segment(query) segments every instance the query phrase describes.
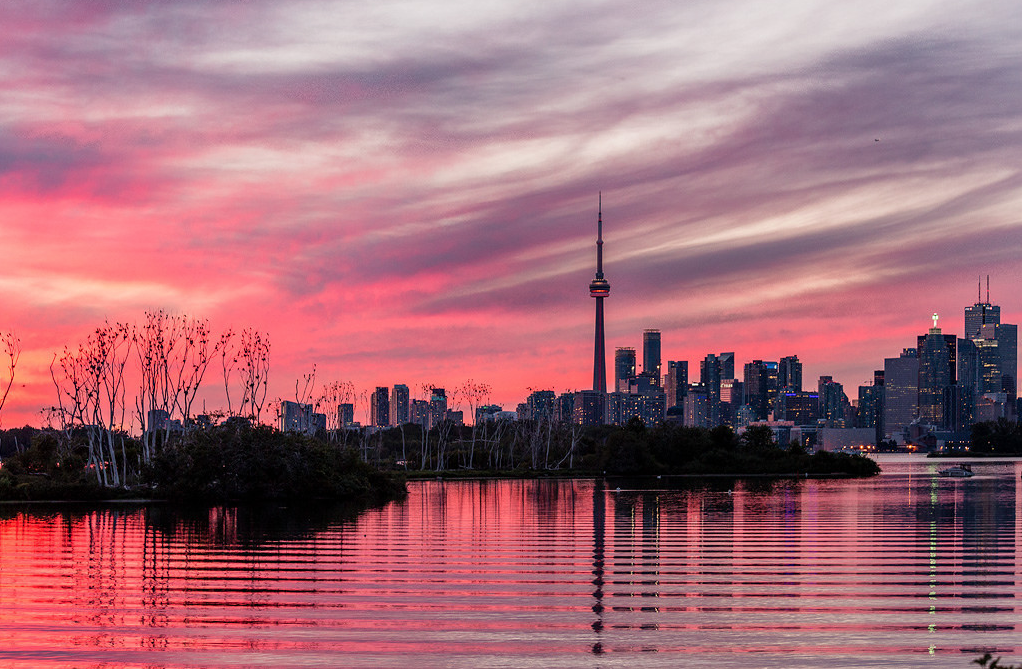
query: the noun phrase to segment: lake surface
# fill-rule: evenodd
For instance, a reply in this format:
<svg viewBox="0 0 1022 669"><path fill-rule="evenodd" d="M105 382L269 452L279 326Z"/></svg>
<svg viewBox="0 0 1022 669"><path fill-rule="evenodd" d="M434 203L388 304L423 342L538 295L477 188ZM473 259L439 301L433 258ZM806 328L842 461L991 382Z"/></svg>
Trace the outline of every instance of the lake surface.
<svg viewBox="0 0 1022 669"><path fill-rule="evenodd" d="M407 500L356 515L332 508L251 510L223 508L189 514L158 507L0 506L0 666L7 667L785 667L961 667L987 650L1022 662L1022 528L1021 462L974 461L975 478L955 481L934 476L945 463L908 456L879 456L885 474L871 480L694 483L662 480L446 481L412 482Z"/></svg>

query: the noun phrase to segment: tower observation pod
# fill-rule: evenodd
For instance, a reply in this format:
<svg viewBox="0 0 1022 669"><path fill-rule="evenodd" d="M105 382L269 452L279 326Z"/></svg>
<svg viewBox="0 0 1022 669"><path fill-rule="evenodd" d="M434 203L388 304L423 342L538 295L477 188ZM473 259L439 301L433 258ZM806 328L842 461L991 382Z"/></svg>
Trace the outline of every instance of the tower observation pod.
<svg viewBox="0 0 1022 669"><path fill-rule="evenodd" d="M597 264L595 278L589 283L590 296L596 300L594 363L593 390L602 394L607 393L604 318L604 299L610 295L610 283L604 278L602 248L603 244L602 235L602 194L601 192L598 210L598 236L596 244L596 254Z"/></svg>

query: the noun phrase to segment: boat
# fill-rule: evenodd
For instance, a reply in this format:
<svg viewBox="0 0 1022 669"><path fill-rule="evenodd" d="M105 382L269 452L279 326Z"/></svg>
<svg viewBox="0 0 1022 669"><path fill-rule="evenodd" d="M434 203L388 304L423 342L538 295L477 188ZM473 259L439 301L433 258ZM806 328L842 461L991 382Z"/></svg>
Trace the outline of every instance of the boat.
<svg viewBox="0 0 1022 669"><path fill-rule="evenodd" d="M946 468L939 471L938 475L942 477L961 478L972 477L974 474L969 464L959 464L952 467Z"/></svg>

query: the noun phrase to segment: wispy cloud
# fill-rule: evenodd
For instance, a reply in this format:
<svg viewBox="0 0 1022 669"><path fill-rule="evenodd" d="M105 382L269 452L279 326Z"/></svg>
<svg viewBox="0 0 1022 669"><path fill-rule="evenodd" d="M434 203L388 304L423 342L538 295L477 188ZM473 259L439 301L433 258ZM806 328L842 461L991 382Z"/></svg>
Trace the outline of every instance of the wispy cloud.
<svg viewBox="0 0 1022 669"><path fill-rule="evenodd" d="M328 2L311 0L285 3L7 3L0 8L6 39L0 50L0 244L8 254L2 284L9 296L0 329L17 328L35 365L102 316L131 321L148 306L205 314L220 325L254 326L271 332L277 393L316 361L322 376L351 379L362 385L485 378L505 405L518 402L527 386L583 387L589 374L592 305L584 290L592 272L596 193L603 190L607 245L609 346L638 344L641 327L662 327L666 358L694 360L722 347L752 359L799 352L811 373L831 373L853 386L924 328L933 310L955 331L978 274L990 272L1001 287L1016 279L1022 193L1017 157L1022 139L1022 59L1013 3L988 1L957 8L934 2L720 2L580 3ZM28 418L46 392L42 385L13 394L6 410ZM1003 289L1006 317L1022 315Z"/></svg>

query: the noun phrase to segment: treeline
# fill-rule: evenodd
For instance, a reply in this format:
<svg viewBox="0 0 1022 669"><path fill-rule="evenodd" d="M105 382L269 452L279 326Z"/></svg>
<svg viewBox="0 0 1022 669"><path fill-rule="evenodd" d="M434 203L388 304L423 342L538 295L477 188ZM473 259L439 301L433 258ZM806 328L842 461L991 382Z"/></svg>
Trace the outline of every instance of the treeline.
<svg viewBox="0 0 1022 669"><path fill-rule="evenodd" d="M236 419L211 428L181 434L167 444L158 444L155 455L144 461L142 440L122 434L118 435L119 450L124 454L124 483L114 488L100 484L89 454L88 436L78 429L69 435L55 430L26 428L1 432L0 500L32 500L138 498L199 502L344 499L370 505L405 495L403 476L392 471L384 471L363 461L357 451L303 435L279 432L272 428Z"/></svg>
<svg viewBox="0 0 1022 669"><path fill-rule="evenodd" d="M1022 455L1022 424L1001 417L998 421L989 421L974 424L971 429L970 451L979 454L1012 455Z"/></svg>
<svg viewBox="0 0 1022 669"><path fill-rule="evenodd" d="M774 443L771 429L757 425L738 435L727 425L710 429L679 426L665 423L649 429L637 417L624 427L606 426L585 427L553 421L508 421L471 426L442 425L428 431L411 424L363 435L360 448L365 458L382 466L394 467L412 472L527 473L557 473L587 475L727 474L732 475L829 475L870 476L880 472L875 462L864 456L819 452L810 454L796 445L781 447Z"/></svg>
<svg viewBox="0 0 1022 669"><path fill-rule="evenodd" d="M26 428L0 433L0 499L95 499L116 496L151 497L200 501L347 498L376 501L402 494L404 481L393 474L457 472L473 475L677 475L872 476L880 471L875 462L863 456L820 452L810 454L795 444L783 448L774 443L769 428L756 426L738 436L727 426L704 429L664 424L648 430L638 418L623 427L603 426L586 427L552 421L507 421L468 427L445 421L429 430L411 424L379 431L351 430L307 436L235 419L216 426L179 433L165 443L157 440L152 457L144 458L142 440L120 433L116 440L122 460L124 483L115 489L102 485L95 473L85 430L63 431Z"/></svg>

